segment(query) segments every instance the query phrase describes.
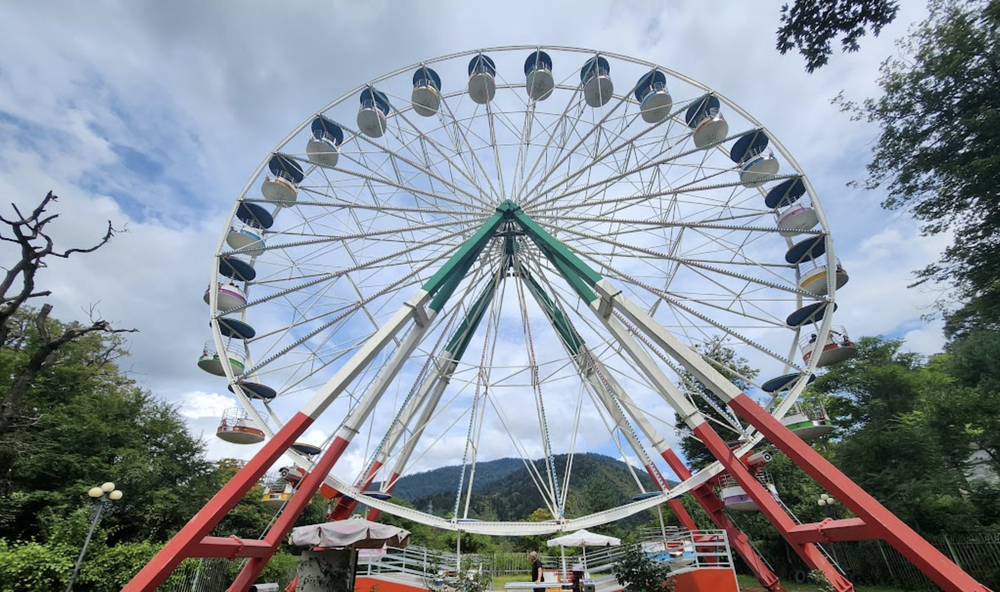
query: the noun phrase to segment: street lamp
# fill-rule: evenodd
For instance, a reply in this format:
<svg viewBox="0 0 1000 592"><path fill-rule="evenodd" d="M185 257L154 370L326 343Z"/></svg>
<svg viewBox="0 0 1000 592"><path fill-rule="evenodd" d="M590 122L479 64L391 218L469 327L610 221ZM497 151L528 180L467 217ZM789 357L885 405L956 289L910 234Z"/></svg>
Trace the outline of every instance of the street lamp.
<svg viewBox="0 0 1000 592"><path fill-rule="evenodd" d="M834 507L837 503L836 499L829 495L824 493L820 497L817 501L817 503L820 507L824 508L826 512L828 517L833 518L834 516Z"/></svg>
<svg viewBox="0 0 1000 592"><path fill-rule="evenodd" d="M115 484L111 482L106 482L100 486L91 488L88 492L89 497L93 499L94 503L93 516L92 522L65 592L71 592L73 585L78 574L88 546L94 531L99 523L106 508L113 501L121 500L123 492L115 488Z"/></svg>

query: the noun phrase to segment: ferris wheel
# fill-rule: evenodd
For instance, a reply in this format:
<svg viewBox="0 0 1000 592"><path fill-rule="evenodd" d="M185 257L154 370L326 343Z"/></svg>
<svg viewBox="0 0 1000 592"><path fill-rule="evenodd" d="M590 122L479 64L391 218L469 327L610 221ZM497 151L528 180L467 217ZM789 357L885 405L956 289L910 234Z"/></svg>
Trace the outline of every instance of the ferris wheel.
<svg viewBox="0 0 1000 592"><path fill-rule="evenodd" d="M220 237L206 300L212 310L212 337L198 362L202 369L225 378L242 409L225 420L218 434L231 442L260 443L309 407L314 439L289 451L304 475L316 454L332 446L350 447L355 469L334 468L323 487L349 515L351 499L433 525L489 534L530 534L610 522L664 501L651 496L582 517L567 512L573 455L591 450L619 456L643 467L663 489L667 478L685 482L671 493L675 497L723 471L716 465L693 476L669 463L667 439L683 428L661 390L675 387L678 397L697 407L698 377L670 352L675 342L718 372L727 368L708 354L721 343L762 371L763 378L736 376L773 415L818 436L833 427L798 407L797 399L817 368L849 357L855 350L844 330L831 325L836 293L849 277L837 260L821 203L793 158L762 124L712 88L656 64L609 53L569 48L505 47L449 55L403 68L360 85L311 115L266 155L236 200ZM475 465L499 457L521 458L553 519L546 524L488 521L475 523ZM399 477L436 464L462 465L454 507L447 519L384 502ZM717 402L712 428L747 451L761 438ZM603 280L630 309L598 310ZM340 386L317 407L314 396L336 382ZM644 336L645 325L655 326L670 343Z"/></svg>

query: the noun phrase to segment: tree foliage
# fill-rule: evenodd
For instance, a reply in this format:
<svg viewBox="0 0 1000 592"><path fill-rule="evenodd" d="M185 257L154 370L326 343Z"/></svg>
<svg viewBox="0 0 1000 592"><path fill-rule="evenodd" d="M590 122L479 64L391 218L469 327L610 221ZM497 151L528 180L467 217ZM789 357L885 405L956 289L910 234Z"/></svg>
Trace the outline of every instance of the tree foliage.
<svg viewBox="0 0 1000 592"><path fill-rule="evenodd" d="M842 51L855 53L860 47L860 39L870 30L875 37L883 28L894 20L898 11L898 2L894 0L796 0L792 5L783 5L781 11L781 25L777 32L777 48L782 55L795 48L806 59L806 70L810 73L827 64L832 53L832 42L839 37Z"/></svg>
<svg viewBox="0 0 1000 592"><path fill-rule="evenodd" d="M10 345L11 332L16 332L13 343L20 345L33 326L34 345L0 393L0 444L17 445L16 432L19 428L34 421L34 416L23 411L22 404L25 394L33 385L39 373L49 366L58 363L58 353L64 346L92 333L114 334L133 331L129 329L114 329L109 321L94 317L93 309L89 325L76 322L59 326L59 331L53 333L49 317L53 307L46 303L30 314L24 314L24 308L37 299L49 296L51 292L37 288L37 273L47 266L47 260L54 257L66 259L75 254L92 253L108 243L116 232L109 221L104 237L91 247L59 250L45 228L59 215L47 213L47 208L58 198L50 191L29 215L24 215L16 205L11 205L17 217L7 218L0 215L0 241L17 245L18 258L13 264L4 267L6 272L0 280L0 348Z"/></svg>
<svg viewBox="0 0 1000 592"><path fill-rule="evenodd" d="M665 562L654 561L647 557L639 544L627 544L621 557L612 567L614 576L627 592L674 592L674 581L669 576L672 568Z"/></svg>
<svg viewBox="0 0 1000 592"><path fill-rule="evenodd" d="M883 188L889 193L881 205L890 210L904 209L923 223L922 232L928 236L948 232L955 237L938 262L917 272L917 284L930 281L954 288L958 307L944 301L948 333L957 334L978 326L996 327L1000 316L1000 113L1000 0L931 0L929 18L914 29L910 36L899 43L900 57L884 62L879 80L882 96L858 104L841 100L843 107L880 128L865 184L868 189Z"/></svg>

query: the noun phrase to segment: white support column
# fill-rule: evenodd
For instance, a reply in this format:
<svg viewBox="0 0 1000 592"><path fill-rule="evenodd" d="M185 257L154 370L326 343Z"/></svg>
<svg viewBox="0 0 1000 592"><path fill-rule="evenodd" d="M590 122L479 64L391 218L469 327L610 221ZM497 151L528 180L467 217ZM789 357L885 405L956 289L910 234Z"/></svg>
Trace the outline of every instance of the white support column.
<svg viewBox="0 0 1000 592"><path fill-rule="evenodd" d="M708 363L695 351L672 335L640 308L626 298L624 294L604 278L593 287L600 297L599 301L608 301L613 308L621 313L633 324L668 354L680 363L701 382L726 402L743 393L739 389Z"/></svg>
<svg viewBox="0 0 1000 592"><path fill-rule="evenodd" d="M417 322L407 334L394 352L389 360L365 394L345 419L337 434L338 438L350 441L358 431L361 425L367 418L403 365L421 342L430 325L437 313L431 309L425 309L422 305L407 303L407 306L412 306L414 312L420 310L423 323Z"/></svg>
<svg viewBox="0 0 1000 592"><path fill-rule="evenodd" d="M601 315L602 298L592 302L591 307L599 321L603 324L614 337L617 342L633 360L666 401L670 404L688 426L693 429L705 422L705 418L693 403L686 399L676 386L669 380L657 364L618 320L612 316L606 318Z"/></svg>
<svg viewBox="0 0 1000 592"><path fill-rule="evenodd" d="M415 428L401 450L391 473L391 479L394 479L404 471L407 463L414 450L425 427L433 416L443 393L449 382L458 363L450 359L446 362L443 361L438 380L433 384Z"/></svg>
<svg viewBox="0 0 1000 592"><path fill-rule="evenodd" d="M430 399L431 408L435 407L444 388L437 389L438 384L442 382L446 385L457 364L447 351L445 357L431 364L431 369L412 399L393 422L384 443L377 452L374 459L375 464L381 466L387 459L389 455L413 420L418 410ZM430 396L436 393L436 397Z"/></svg>
<svg viewBox="0 0 1000 592"><path fill-rule="evenodd" d="M414 315L416 310L423 310L430 294L420 289L417 294L404 304L390 320L382 326L314 396L300 411L300 412L315 420L384 348L408 322Z"/></svg>

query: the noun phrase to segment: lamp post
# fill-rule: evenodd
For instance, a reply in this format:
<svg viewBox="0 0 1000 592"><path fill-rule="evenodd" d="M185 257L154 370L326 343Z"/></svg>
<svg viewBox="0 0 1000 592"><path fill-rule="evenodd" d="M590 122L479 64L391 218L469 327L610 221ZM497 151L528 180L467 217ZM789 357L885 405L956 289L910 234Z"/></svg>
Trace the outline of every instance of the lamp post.
<svg viewBox="0 0 1000 592"><path fill-rule="evenodd" d="M78 574L88 546L94 531L99 523L106 508L113 501L119 501L122 497L122 491L116 489L114 483L110 482L106 482L99 487L94 487L89 490L88 494L94 501L93 518L82 549L77 561L65 592L71 592L73 585Z"/></svg>
<svg viewBox="0 0 1000 592"><path fill-rule="evenodd" d="M834 507L837 503L835 498L824 493L820 497L817 502L820 507L824 508L829 518L834 518Z"/></svg>
<svg viewBox="0 0 1000 592"><path fill-rule="evenodd" d="M817 499L817 504L825 510L829 519L834 519L834 507L837 503L836 499L829 495L824 493ZM834 543L830 543L830 548L835 563L838 564L838 570L839 568L839 561L836 556Z"/></svg>

